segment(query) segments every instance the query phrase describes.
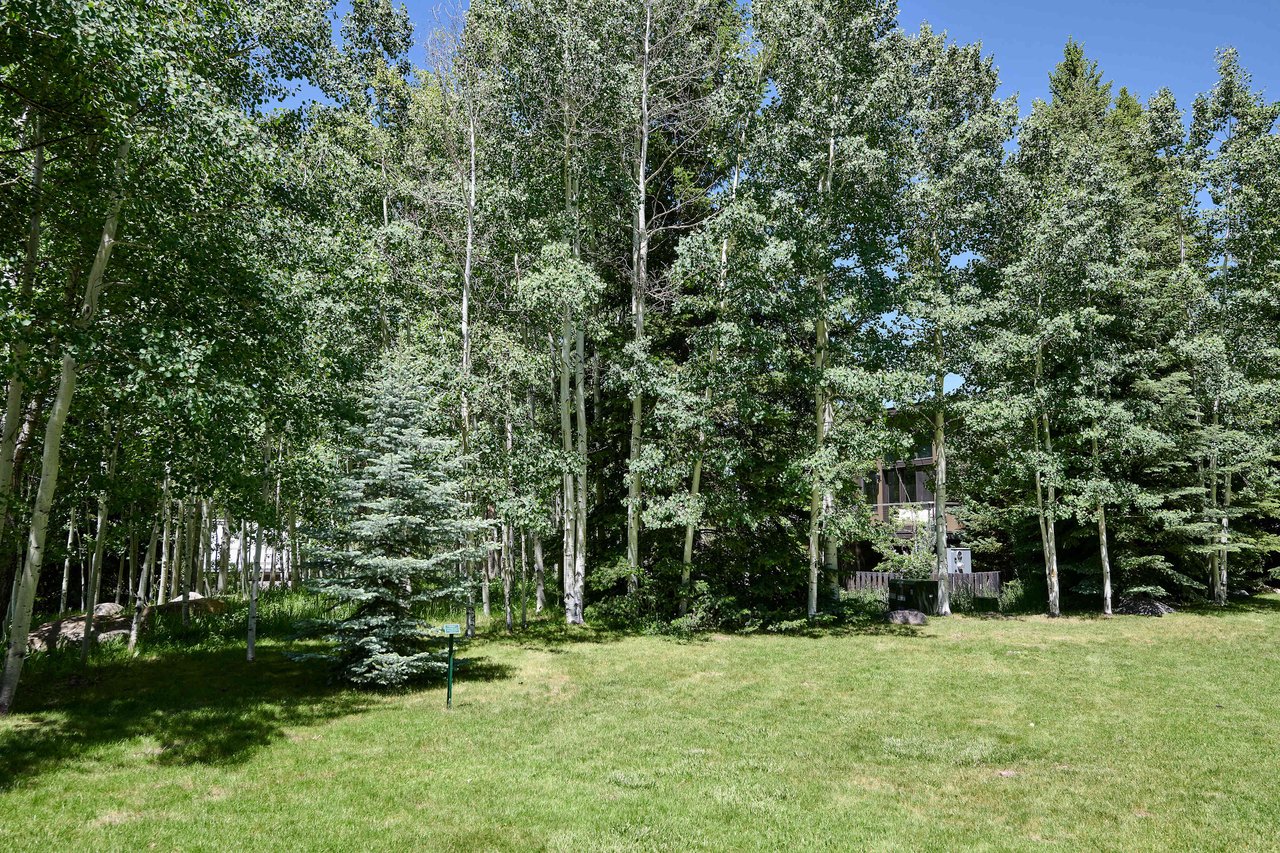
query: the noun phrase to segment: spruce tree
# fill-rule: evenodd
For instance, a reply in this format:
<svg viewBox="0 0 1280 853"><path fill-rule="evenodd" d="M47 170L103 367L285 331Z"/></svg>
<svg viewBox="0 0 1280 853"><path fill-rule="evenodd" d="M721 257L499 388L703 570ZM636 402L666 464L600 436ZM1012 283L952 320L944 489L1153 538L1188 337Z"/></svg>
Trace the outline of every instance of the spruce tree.
<svg viewBox="0 0 1280 853"><path fill-rule="evenodd" d="M455 440L439 437L445 433L444 400L438 398L413 357L402 352L391 356L370 382L362 405L363 423L356 428L350 473L344 478L342 495L348 520L337 535L346 546L334 555L340 570L336 576L315 581L320 590L352 606L348 617L331 625L337 664L344 679L361 686L395 686L446 669L440 638L434 637L422 615L464 602L466 588L457 566L467 554L463 543L476 540L484 522L467 518L464 500L463 457Z"/></svg>

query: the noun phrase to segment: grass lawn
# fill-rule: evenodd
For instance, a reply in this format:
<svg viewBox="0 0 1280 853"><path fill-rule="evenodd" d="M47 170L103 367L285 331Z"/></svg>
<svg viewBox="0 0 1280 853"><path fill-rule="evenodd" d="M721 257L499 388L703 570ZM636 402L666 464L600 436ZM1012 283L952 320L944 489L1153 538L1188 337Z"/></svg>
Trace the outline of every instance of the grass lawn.
<svg viewBox="0 0 1280 853"><path fill-rule="evenodd" d="M245 664L241 649L209 646L190 653L98 662L88 670L34 666L12 718L0 721L0 850L291 850L916 850L995 849L1280 850L1280 599L1267 596L1229 609L1155 619L945 619L918 630L879 628L806 636L717 636L693 641L568 632L547 623L519 638L478 640L466 652L478 664L456 688L454 709L445 712L443 687L393 695L358 694L327 687L323 669L284 658L282 644L264 644L257 664Z"/></svg>

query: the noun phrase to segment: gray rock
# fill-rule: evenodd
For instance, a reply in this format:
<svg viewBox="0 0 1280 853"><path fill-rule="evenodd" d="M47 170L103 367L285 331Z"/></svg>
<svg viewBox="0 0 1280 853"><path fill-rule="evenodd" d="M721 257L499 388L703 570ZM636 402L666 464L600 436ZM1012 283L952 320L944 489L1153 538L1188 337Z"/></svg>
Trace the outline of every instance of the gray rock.
<svg viewBox="0 0 1280 853"><path fill-rule="evenodd" d="M97 605L94 609L95 619L100 618L114 618L119 617L123 614L125 609L122 605L111 602L105 602Z"/></svg>
<svg viewBox="0 0 1280 853"><path fill-rule="evenodd" d="M98 643L103 644L118 642L127 642L130 635L130 630L119 629L104 632L97 635L97 639Z"/></svg>
<svg viewBox="0 0 1280 853"><path fill-rule="evenodd" d="M1120 614L1161 617L1176 612L1174 608L1150 597L1141 596L1133 597L1119 597L1113 612Z"/></svg>
<svg viewBox="0 0 1280 853"><path fill-rule="evenodd" d="M891 624L920 626L927 624L928 620L927 616L923 613L917 610L896 610L888 613L886 617Z"/></svg>

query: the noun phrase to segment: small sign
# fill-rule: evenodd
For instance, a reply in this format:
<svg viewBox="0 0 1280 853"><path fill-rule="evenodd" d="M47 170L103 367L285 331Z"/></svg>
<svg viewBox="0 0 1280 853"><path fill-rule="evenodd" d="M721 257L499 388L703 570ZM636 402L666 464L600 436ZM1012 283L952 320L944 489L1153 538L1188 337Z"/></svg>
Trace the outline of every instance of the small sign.
<svg viewBox="0 0 1280 853"><path fill-rule="evenodd" d="M459 635L462 633L460 624L452 623L449 624L445 624L440 627L443 634L451 636Z"/></svg>

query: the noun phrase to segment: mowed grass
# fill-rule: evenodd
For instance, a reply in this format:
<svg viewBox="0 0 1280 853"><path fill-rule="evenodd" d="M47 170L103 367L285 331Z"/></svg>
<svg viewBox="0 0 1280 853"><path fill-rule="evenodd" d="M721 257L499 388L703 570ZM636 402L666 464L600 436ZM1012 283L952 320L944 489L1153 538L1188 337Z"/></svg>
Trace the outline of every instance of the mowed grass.
<svg viewBox="0 0 1280 853"><path fill-rule="evenodd" d="M1153 619L946 618L919 630L878 627L808 636L717 636L693 641L569 632L547 623L522 636L479 640L465 651L476 665L456 687L453 711L444 710L444 686L391 695L360 694L330 687L320 666L287 659L282 644L266 645L253 665L236 648L204 648L187 654L100 662L86 671L35 668L13 717L0 723L0 850L567 850L1253 850L1280 849L1280 599L1267 596L1229 609Z"/></svg>

